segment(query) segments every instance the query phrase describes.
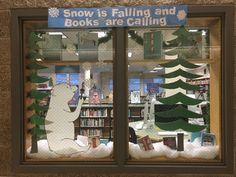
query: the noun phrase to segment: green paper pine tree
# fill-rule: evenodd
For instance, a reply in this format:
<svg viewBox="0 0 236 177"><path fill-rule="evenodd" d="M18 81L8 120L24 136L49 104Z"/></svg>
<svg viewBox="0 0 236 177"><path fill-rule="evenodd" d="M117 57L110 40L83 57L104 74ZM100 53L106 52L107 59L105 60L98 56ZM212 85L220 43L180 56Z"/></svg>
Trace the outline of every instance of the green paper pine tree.
<svg viewBox="0 0 236 177"><path fill-rule="evenodd" d="M27 108L33 112L33 115L28 118L28 121L33 127L27 131L31 134L31 153L37 153L38 151L38 146L37 142L41 136L45 134L45 129L44 131L41 127L46 124L45 123L45 119L44 112L48 110L48 106L40 104L41 100L50 95L47 93L42 92L36 89L33 89L28 92L28 96L31 100L31 103ZM38 75L38 70L48 68L38 63L37 62L36 60L42 57L39 52L39 47L37 43L38 42L42 40L39 35L39 33L31 32L29 36L29 55L30 61L26 68L30 71L29 72L28 80L32 86L32 84L36 84L43 83L49 81L49 79L45 77L42 77Z"/></svg>
<svg viewBox="0 0 236 177"><path fill-rule="evenodd" d="M155 113L158 117L155 123L161 129L169 131L173 131L179 129L190 132L197 132L202 130L206 128L206 126L190 124L188 121L189 118L200 118L204 116L202 115L188 110L187 106L192 105L196 105L200 104L203 100L196 99L188 97L187 95L179 92L171 96L159 99L160 102L167 105L171 107L172 109L165 111ZM186 60L189 58L194 58L199 53L194 49L196 42L193 37L191 33L189 32L182 26L175 31L173 35L177 36L175 39L168 41L164 45L165 49L169 49L164 54L171 56L177 56L177 59L172 60L166 63L160 65L165 68L173 68L177 66L181 66L185 68L193 70L201 66L198 66ZM192 85L180 79L171 83L161 84L160 83L160 87L167 89L175 89L180 88L186 90L194 90L192 91L200 90L200 86ZM167 79L171 78L175 78L179 76L188 79L195 79L201 77L201 75L194 74L180 69L175 70L175 71L161 75L159 76Z"/></svg>

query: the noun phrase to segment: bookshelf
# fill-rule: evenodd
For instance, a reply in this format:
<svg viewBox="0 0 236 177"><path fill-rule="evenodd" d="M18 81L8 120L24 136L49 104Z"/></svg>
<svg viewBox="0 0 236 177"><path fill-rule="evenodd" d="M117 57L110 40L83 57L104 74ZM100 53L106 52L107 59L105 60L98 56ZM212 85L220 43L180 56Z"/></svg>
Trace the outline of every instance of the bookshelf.
<svg viewBox="0 0 236 177"><path fill-rule="evenodd" d="M74 122L75 128L75 139L78 135L89 136L87 137L97 136L104 139L109 139L110 141L113 137L113 108L112 104L104 103L100 104L96 104L96 105L89 104L85 104L82 106L80 115L78 119Z"/></svg>
<svg viewBox="0 0 236 177"><path fill-rule="evenodd" d="M129 122L133 122L143 120L144 116L144 104L142 103L138 103L140 104L129 104L128 112L128 116Z"/></svg>

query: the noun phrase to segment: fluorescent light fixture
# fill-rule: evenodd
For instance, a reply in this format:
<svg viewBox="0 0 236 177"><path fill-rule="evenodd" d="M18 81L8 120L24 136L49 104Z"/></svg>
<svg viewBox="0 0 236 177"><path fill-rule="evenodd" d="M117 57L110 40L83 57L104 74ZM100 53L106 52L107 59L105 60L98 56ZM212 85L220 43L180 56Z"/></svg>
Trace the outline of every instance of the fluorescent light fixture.
<svg viewBox="0 0 236 177"><path fill-rule="evenodd" d="M48 32L49 35L63 35L63 33L61 32Z"/></svg>
<svg viewBox="0 0 236 177"><path fill-rule="evenodd" d="M98 34L98 38L101 38L106 36L106 32L98 31L92 31L89 33L97 33Z"/></svg>
<svg viewBox="0 0 236 177"><path fill-rule="evenodd" d="M164 68L159 65L158 65L152 69L155 71L160 70L161 70Z"/></svg>
<svg viewBox="0 0 236 177"><path fill-rule="evenodd" d="M206 35L206 31L204 30L202 30L202 36L205 36Z"/></svg>
<svg viewBox="0 0 236 177"><path fill-rule="evenodd" d="M189 29L189 32L198 32L198 30L196 29Z"/></svg>
<svg viewBox="0 0 236 177"><path fill-rule="evenodd" d="M49 35L61 35L63 39L64 38L66 38L68 37L63 34L65 33L59 32L48 32Z"/></svg>
<svg viewBox="0 0 236 177"><path fill-rule="evenodd" d="M40 58L37 58L36 61L41 62L44 60Z"/></svg>

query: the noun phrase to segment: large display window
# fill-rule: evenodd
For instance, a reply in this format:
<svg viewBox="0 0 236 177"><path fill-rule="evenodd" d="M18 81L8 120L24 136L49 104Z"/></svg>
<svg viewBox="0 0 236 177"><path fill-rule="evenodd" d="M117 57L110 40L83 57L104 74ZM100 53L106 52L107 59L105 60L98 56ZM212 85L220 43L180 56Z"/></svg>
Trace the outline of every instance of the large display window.
<svg viewBox="0 0 236 177"><path fill-rule="evenodd" d="M233 159L228 153L232 151L232 100L230 96L232 92L232 78L233 74L232 61L231 41L232 29L229 25L229 18L232 13L231 8L227 6L227 11L218 7L207 7L200 9L191 6L189 10L188 21L185 26L153 27L136 27L67 29L47 28L46 10L40 10L34 15L17 10L13 12L13 23L18 25L19 29L13 34L16 40L12 45L13 49L12 61L15 68L12 81L19 89L13 91L13 98L17 98L18 102L13 102L13 125L15 129L13 140L16 144L14 157L17 167L35 167L30 170L58 170L58 165L69 169L84 171L90 169L92 164L95 171L132 172L142 172L147 169L152 173L158 173L157 169L165 174L169 168L176 172L189 172L198 170L214 173L216 169L220 172L231 172ZM35 164L47 166L36 167Z"/></svg>

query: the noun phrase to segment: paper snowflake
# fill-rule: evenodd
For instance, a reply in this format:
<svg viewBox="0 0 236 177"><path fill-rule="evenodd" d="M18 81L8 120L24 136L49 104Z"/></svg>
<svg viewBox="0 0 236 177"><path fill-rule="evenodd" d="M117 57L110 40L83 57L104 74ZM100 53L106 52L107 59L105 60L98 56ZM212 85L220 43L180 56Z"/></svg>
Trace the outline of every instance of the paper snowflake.
<svg viewBox="0 0 236 177"><path fill-rule="evenodd" d="M57 8L49 8L49 15L52 17L58 17L59 15L59 9Z"/></svg>
<svg viewBox="0 0 236 177"><path fill-rule="evenodd" d="M179 12L178 10L177 18L180 20L186 19L184 18L188 15L187 14L184 10L180 10Z"/></svg>

